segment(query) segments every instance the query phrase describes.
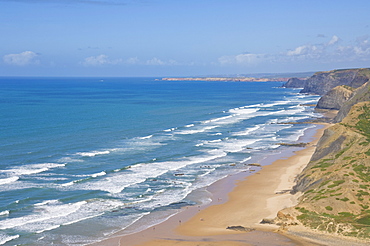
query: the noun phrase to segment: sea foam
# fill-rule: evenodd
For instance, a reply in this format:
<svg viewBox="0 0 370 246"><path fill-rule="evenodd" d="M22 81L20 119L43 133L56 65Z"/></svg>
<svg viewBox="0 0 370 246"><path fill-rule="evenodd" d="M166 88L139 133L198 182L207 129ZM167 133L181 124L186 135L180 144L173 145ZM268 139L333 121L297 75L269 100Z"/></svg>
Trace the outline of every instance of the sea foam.
<svg viewBox="0 0 370 246"><path fill-rule="evenodd" d="M5 173L9 175L18 175L16 176L24 175L28 175L35 174L47 171L50 169L62 167L66 166L64 165L66 164L54 163L42 163L38 164L33 164L25 165L18 167L9 169L1 170L0 169L0 173Z"/></svg>
<svg viewBox="0 0 370 246"><path fill-rule="evenodd" d="M0 245L6 244L5 243L13 240L19 238L19 235L8 235L4 233L0 233Z"/></svg>
<svg viewBox="0 0 370 246"><path fill-rule="evenodd" d="M14 176L12 177L0 179L0 185L2 185L12 183L18 180L19 178L18 176Z"/></svg>

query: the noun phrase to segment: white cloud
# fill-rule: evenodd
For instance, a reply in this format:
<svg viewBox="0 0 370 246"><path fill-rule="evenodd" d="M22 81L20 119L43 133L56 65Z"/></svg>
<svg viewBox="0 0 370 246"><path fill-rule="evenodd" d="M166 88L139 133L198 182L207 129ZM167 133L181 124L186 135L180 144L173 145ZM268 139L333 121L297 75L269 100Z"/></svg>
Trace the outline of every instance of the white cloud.
<svg viewBox="0 0 370 246"><path fill-rule="evenodd" d="M370 61L370 41L369 36L358 37L355 41L349 41L347 45L341 45L345 42L335 35L334 34L328 41L315 44L306 44L300 45L287 51L273 54L242 54L218 57L218 64L223 65L242 65L247 66L261 64L266 65L267 63L272 64L284 63L289 64L296 62L332 63L347 62Z"/></svg>
<svg viewBox="0 0 370 246"><path fill-rule="evenodd" d="M124 59L110 59L107 55L101 54L102 55L95 56L91 56L84 59L85 60L79 63L85 66L93 66L114 65L122 64L131 65L152 66L168 66L183 65L187 65L185 64L181 64L178 62L172 59L165 61L155 57L151 59L145 60L141 60L137 57L131 57L127 59L123 60Z"/></svg>
<svg viewBox="0 0 370 246"><path fill-rule="evenodd" d="M157 58L153 58L151 59L146 61L146 64L149 65L166 65L166 63L161 60Z"/></svg>
<svg viewBox="0 0 370 246"><path fill-rule="evenodd" d="M278 58L285 58L283 57L286 56L285 59L290 59L294 60L301 59L317 59L323 54L325 47L321 44L317 45L305 45L299 46L292 50L287 51L285 55L279 55L281 56Z"/></svg>
<svg viewBox="0 0 370 246"><path fill-rule="evenodd" d="M329 42L328 45L333 45L339 42L340 39L339 39L335 34Z"/></svg>
<svg viewBox="0 0 370 246"><path fill-rule="evenodd" d="M246 54L241 54L233 56L223 56L218 59L219 63L222 65L230 65L234 64L245 65L251 65L259 63L263 61L267 58L265 54L253 54L250 53Z"/></svg>
<svg viewBox="0 0 370 246"><path fill-rule="evenodd" d="M356 47L355 45L354 50L355 54L359 55L360 56L370 56L370 43L369 36L365 35L367 36L358 37L356 40Z"/></svg>
<svg viewBox="0 0 370 246"><path fill-rule="evenodd" d="M87 66L95 66L110 65L114 65L118 64L122 62L122 59L118 59L112 60L106 55L102 54L97 56L92 56L85 58L83 62L81 62L82 65Z"/></svg>
<svg viewBox="0 0 370 246"><path fill-rule="evenodd" d="M310 48L306 45L302 45L302 46L297 47L293 50L288 51L287 54L289 56L297 56L306 54Z"/></svg>
<svg viewBox="0 0 370 246"><path fill-rule="evenodd" d="M3 57L3 61L8 64L10 65L23 66L34 64L38 64L41 62L35 58L39 55L37 53L30 51L26 51L18 54L12 54L4 55Z"/></svg>
<svg viewBox="0 0 370 246"><path fill-rule="evenodd" d="M171 59L167 61L164 61L155 57L151 59L146 61L145 63L146 65L163 66L171 66L180 65L184 65L186 64L181 64L175 60Z"/></svg>
<svg viewBox="0 0 370 246"><path fill-rule="evenodd" d="M167 65L184 65L182 64L181 64L175 60L171 59L167 62Z"/></svg>
<svg viewBox="0 0 370 246"><path fill-rule="evenodd" d="M168 66L181 65L185 65L180 63L172 59L168 60L169 61L164 61L160 59L155 57L151 59L145 61L141 61L138 57L132 57L125 60L125 63L131 65L140 65L159 66Z"/></svg>
<svg viewBox="0 0 370 246"><path fill-rule="evenodd" d="M130 57L132 58L128 58L125 62L125 63L133 65L138 64L140 64L140 60L136 57Z"/></svg>

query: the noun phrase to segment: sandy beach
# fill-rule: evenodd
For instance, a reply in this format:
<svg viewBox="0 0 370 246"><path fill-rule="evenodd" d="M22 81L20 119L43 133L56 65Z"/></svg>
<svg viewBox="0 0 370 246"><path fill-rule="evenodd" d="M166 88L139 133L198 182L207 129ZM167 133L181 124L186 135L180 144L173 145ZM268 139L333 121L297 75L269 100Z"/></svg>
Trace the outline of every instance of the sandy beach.
<svg viewBox="0 0 370 246"><path fill-rule="evenodd" d="M264 166L252 175L241 173L217 182L208 189L213 195L213 202L203 207L201 206L189 207L159 225L141 232L125 236L116 235L108 240L95 244L96 245L123 245L127 246L136 245L146 246L171 245L179 245L183 246L192 245L213 246L224 245L320 245L320 244L306 241L302 238L276 233L277 225L259 223L264 219L273 219L279 210L292 206L296 203L300 194L293 195L289 192L295 184L294 179L306 166L315 150L315 145L328 125L326 125L316 131L312 141L303 149L298 151L287 157L282 157L269 165ZM243 226L247 231L226 229L233 226Z"/></svg>

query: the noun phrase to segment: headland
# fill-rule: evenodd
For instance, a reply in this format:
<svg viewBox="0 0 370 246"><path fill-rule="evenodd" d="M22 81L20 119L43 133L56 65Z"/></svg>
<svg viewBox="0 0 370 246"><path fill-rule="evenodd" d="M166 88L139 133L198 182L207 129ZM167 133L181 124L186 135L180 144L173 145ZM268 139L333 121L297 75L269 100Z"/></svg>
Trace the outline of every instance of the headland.
<svg viewBox="0 0 370 246"><path fill-rule="evenodd" d="M163 81L215 81L234 82L260 82L279 81L284 81L282 82L288 81L289 78L265 78L245 77L186 77L178 78L172 77L174 78L162 78Z"/></svg>

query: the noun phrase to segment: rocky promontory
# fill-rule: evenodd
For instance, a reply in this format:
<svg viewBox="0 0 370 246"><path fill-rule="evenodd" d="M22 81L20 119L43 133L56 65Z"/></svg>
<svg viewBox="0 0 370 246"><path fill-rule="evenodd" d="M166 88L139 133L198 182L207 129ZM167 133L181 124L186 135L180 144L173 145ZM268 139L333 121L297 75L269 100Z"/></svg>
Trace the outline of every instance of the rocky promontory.
<svg viewBox="0 0 370 246"><path fill-rule="evenodd" d="M213 81L232 82L261 82L280 81L286 81L290 78L265 78L245 77L173 77L171 78L162 78L163 81Z"/></svg>
<svg viewBox="0 0 370 246"><path fill-rule="evenodd" d="M284 83L282 87L291 88L304 88L306 84L307 80L308 79L296 78L291 78L285 83Z"/></svg>
<svg viewBox="0 0 370 246"><path fill-rule="evenodd" d="M370 80L370 68L362 68L360 69L348 69L336 70L325 72L317 72L307 80L303 89L300 93L307 93L320 95L324 95L329 92L333 88L341 85L345 85L353 88L357 88L361 86Z"/></svg>
<svg viewBox="0 0 370 246"><path fill-rule="evenodd" d="M370 101L370 82L365 83L365 84L353 91L352 95L343 105L340 109L337 115L334 119L334 122L341 122L343 118L347 115L350 110L352 106L360 102L363 102Z"/></svg>
<svg viewBox="0 0 370 246"><path fill-rule="evenodd" d="M333 88L327 93L320 98L317 104L316 108L323 109L328 109L339 110L345 103L345 102L349 100L353 93L354 88L348 86L344 86L342 85Z"/></svg>

